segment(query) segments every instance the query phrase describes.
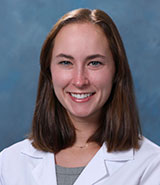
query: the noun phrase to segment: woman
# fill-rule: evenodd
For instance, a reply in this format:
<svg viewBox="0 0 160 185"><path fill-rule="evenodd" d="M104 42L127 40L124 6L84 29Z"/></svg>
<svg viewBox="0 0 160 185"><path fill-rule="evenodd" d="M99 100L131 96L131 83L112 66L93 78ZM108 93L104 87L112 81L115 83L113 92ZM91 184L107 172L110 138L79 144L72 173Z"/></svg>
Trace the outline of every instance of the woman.
<svg viewBox="0 0 160 185"><path fill-rule="evenodd" d="M2 185L70 185L109 185L113 184L124 185L160 185L160 148L142 136L140 127L138 114L135 102L132 79L127 59L121 38L115 25L109 16L101 10L77 9L66 14L56 23L46 39L42 48L40 59L41 68L39 80L39 85L37 98L31 133L29 138L2 151L0 157L0 181Z"/></svg>

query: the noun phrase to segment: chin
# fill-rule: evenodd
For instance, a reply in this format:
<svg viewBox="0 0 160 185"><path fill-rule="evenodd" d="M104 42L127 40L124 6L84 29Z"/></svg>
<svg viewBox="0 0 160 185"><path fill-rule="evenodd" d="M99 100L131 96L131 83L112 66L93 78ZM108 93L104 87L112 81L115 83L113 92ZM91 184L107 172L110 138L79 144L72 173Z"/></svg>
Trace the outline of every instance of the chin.
<svg viewBox="0 0 160 185"><path fill-rule="evenodd" d="M74 117L75 118L82 119L86 119L91 118L95 119L97 119L95 118L99 116L94 112L87 112L86 114L86 110L85 112L70 112L69 114L71 118Z"/></svg>
<svg viewBox="0 0 160 185"><path fill-rule="evenodd" d="M71 116L79 118L85 118L90 117L90 115L85 113L74 113L70 114Z"/></svg>

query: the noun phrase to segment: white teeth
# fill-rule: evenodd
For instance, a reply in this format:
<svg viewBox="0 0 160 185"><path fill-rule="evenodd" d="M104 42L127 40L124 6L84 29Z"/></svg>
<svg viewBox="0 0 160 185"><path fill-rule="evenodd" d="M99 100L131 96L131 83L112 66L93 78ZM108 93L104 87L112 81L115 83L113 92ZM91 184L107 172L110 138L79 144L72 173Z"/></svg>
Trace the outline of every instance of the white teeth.
<svg viewBox="0 0 160 185"><path fill-rule="evenodd" d="M88 97L92 95L92 93L82 94L77 94L71 93L71 97L72 96L78 99L83 99Z"/></svg>

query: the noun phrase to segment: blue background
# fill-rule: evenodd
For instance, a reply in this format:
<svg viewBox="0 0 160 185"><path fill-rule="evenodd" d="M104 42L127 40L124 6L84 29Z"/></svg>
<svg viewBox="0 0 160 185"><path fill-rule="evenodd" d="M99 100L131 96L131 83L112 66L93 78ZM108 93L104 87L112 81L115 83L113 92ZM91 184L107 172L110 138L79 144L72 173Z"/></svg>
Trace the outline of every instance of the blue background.
<svg viewBox="0 0 160 185"><path fill-rule="evenodd" d="M135 85L135 89L142 127L144 135L156 143L160 145L160 59L160 0L114 0L26 0L1 0L0 11L0 150L14 143L23 139L30 130L36 95L39 69L39 57L41 46L47 34L50 30L55 22L65 13L76 8L96 8L104 10L112 17L118 28L124 42Z"/></svg>

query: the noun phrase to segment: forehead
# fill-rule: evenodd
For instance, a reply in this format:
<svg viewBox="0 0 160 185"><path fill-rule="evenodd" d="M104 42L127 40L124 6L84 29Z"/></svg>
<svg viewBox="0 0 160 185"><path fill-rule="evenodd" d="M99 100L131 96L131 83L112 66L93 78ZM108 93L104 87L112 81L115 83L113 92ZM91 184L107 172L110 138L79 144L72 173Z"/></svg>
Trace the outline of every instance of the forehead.
<svg viewBox="0 0 160 185"><path fill-rule="evenodd" d="M59 52L59 50L65 50L65 51L69 50L80 49L82 52L82 50L86 51L85 50L89 51L89 49L94 51L95 50L102 50L108 48L108 41L106 36L104 33L104 32L100 26L95 24L89 23L73 23L63 26L57 35L54 41L54 45L53 52Z"/></svg>
<svg viewBox="0 0 160 185"><path fill-rule="evenodd" d="M70 30L70 31L72 30L76 30L78 27L78 31L80 28L80 30L84 30L86 29L91 31L91 30L99 33L99 34L103 32L103 29L97 24L96 24L89 22L74 22L76 23L72 22L74 23L70 23L63 26L60 30L58 34L59 34L65 31Z"/></svg>

